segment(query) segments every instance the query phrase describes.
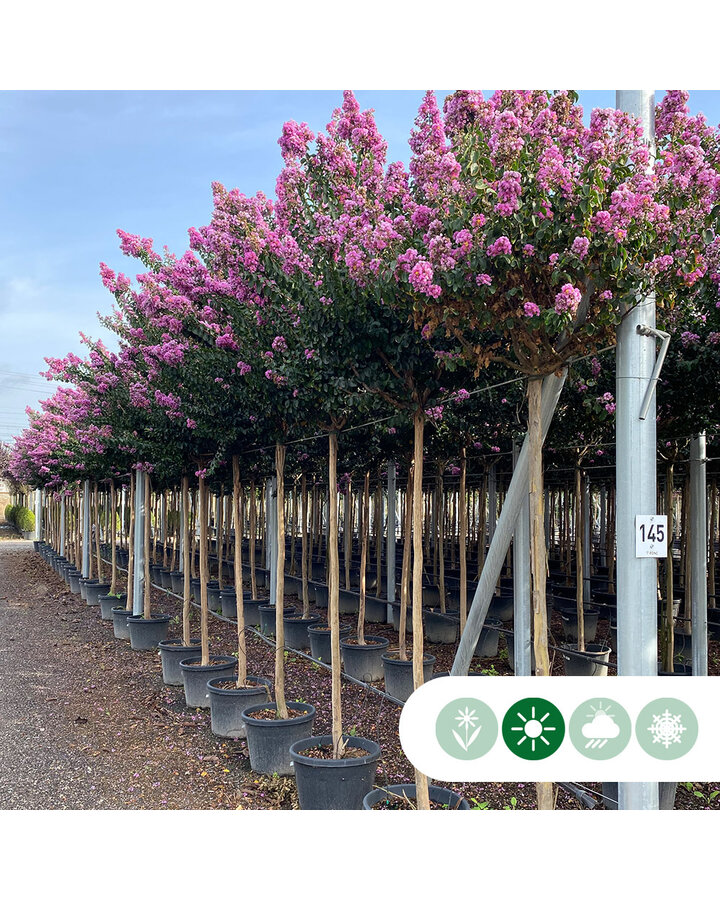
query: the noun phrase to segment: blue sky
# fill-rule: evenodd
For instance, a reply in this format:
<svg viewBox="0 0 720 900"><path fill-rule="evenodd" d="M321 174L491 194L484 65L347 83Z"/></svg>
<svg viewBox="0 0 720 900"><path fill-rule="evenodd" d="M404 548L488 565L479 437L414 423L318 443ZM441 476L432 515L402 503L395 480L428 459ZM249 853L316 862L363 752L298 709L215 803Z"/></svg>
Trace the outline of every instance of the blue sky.
<svg viewBox="0 0 720 900"><path fill-rule="evenodd" d="M158 251L166 244L178 254L187 249L187 228L208 223L211 213L211 182L216 180L250 194L260 189L271 195L282 162L277 142L284 120L307 121L316 132L324 126L342 99L342 91L16 91L0 91L0 441L20 431L26 419L24 410L54 389L36 374L44 368L43 357L82 351L77 331L102 336L95 312L109 312L112 299L99 281L99 261L131 274L136 270L118 250L117 228L154 239ZM361 106L375 108L379 129L389 143L389 159L408 160L407 138L424 91L356 91ZM691 110L704 112L712 124L720 123L720 91L690 92ZM615 90L579 92L587 113L594 106L614 106Z"/></svg>

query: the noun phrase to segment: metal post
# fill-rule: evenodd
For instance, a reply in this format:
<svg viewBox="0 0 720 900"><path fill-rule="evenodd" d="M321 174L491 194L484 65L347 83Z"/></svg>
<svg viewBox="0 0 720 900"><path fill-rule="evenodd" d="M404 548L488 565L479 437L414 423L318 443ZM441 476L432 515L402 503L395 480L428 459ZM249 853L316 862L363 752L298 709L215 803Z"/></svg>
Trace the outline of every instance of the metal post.
<svg viewBox="0 0 720 900"><path fill-rule="evenodd" d="M707 505L706 482L706 436L704 432L693 437L690 446L690 513L691 519L688 536L691 567L690 584L692 636L692 653L693 675L708 676L707 581Z"/></svg>
<svg viewBox="0 0 720 900"><path fill-rule="evenodd" d="M43 521L42 513L43 509L43 489L36 489L35 494L35 540L42 541Z"/></svg>
<svg viewBox="0 0 720 900"><path fill-rule="evenodd" d="M61 498L60 515L60 535L59 550L60 556L64 557L65 553L65 540L66 518L66 498L64 494Z"/></svg>
<svg viewBox="0 0 720 900"><path fill-rule="evenodd" d="M654 328L656 321L655 297L652 293L640 298L638 304L626 313L617 330L616 385L616 489L618 675L657 675L657 562L654 558L635 558L635 515L656 514L656 403L654 391L649 399L646 418L640 419L656 359L656 341L654 336L639 333L638 328ZM616 107L641 119L645 139L652 149L654 138L654 91L616 91ZM658 782L626 782L619 784L619 809L658 809Z"/></svg>
<svg viewBox="0 0 720 900"><path fill-rule="evenodd" d="M392 460L388 464L387 479L387 523L386 546L386 559L387 605L386 621L392 624L392 608L390 604L395 601L396 561L396 463Z"/></svg>
<svg viewBox="0 0 720 900"><path fill-rule="evenodd" d="M583 486L584 498L583 539L583 601L586 607L591 601L591 578L592 550L592 542L593 530L591 527L591 497L589 477L586 475Z"/></svg>
<svg viewBox="0 0 720 900"><path fill-rule="evenodd" d="M277 481L274 476L266 481L266 545L267 549L266 558L266 563L270 573L270 605L275 605L277 601L277 556L278 552L277 535L277 511L276 507Z"/></svg>
<svg viewBox="0 0 720 900"><path fill-rule="evenodd" d="M159 539L164 547L166 540L166 529L167 507L167 496L165 491L163 490L161 497L159 523Z"/></svg>
<svg viewBox="0 0 720 900"><path fill-rule="evenodd" d="M514 599L514 676L530 676L532 672L531 621L530 550L529 503L529 495L526 489L516 521L513 543ZM514 447L514 468L517 467L519 451L516 443Z"/></svg>
<svg viewBox="0 0 720 900"><path fill-rule="evenodd" d="M147 508L145 493L145 477L142 471L136 469L135 488L135 511L133 589L133 615L142 617L144 609L145 563L144 525Z"/></svg>
<svg viewBox="0 0 720 900"><path fill-rule="evenodd" d="M492 543L496 527L497 519L497 482L496 463L492 463L489 469L488 478L488 511L487 522L488 538L489 544Z"/></svg>
<svg viewBox="0 0 720 900"><path fill-rule="evenodd" d="M89 578L90 554L91 550L90 545L91 541L90 526L90 481L86 479L83 486L83 508L82 531L82 578Z"/></svg>
<svg viewBox="0 0 720 900"><path fill-rule="evenodd" d="M606 487L603 483L600 488L600 502L599 543L600 559L601 566L607 566L607 561L606 547L607 531L606 506L607 500L607 492Z"/></svg>
<svg viewBox="0 0 720 900"><path fill-rule="evenodd" d="M451 675L467 675L472 656L482 629L493 594L508 551L519 513L525 500L528 496L529 456L528 439L526 435L515 469L485 562L453 664ZM542 434L545 439L568 372L564 369L560 376L550 375L544 378L542 396Z"/></svg>

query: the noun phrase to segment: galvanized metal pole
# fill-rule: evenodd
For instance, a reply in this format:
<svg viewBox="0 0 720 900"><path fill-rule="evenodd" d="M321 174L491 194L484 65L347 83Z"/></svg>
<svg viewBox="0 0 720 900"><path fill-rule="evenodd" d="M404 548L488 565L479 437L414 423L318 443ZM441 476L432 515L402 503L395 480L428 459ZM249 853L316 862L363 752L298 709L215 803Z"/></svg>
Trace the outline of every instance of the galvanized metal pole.
<svg viewBox="0 0 720 900"><path fill-rule="evenodd" d="M606 486L603 484L600 489L600 512L599 537L600 565L607 566L606 544L607 530L606 510L607 496Z"/></svg>
<svg viewBox="0 0 720 900"><path fill-rule="evenodd" d="M496 463L492 463L489 469L488 478L488 515L487 519L488 541L492 544L497 522L497 480Z"/></svg>
<svg viewBox="0 0 720 900"><path fill-rule="evenodd" d="M616 383L616 491L618 675L657 675L657 561L653 558L635 558L635 516L656 514L656 401L653 391L645 419L640 418L656 359L656 337L639 333L638 328L656 328L655 294L640 297L636 306L627 312L617 330ZM652 149L654 141L654 91L616 91L616 107L641 119L645 139ZM658 782L625 782L619 784L619 809L658 809Z"/></svg>
<svg viewBox="0 0 720 900"><path fill-rule="evenodd" d="M35 540L42 541L43 521L43 489L36 489L35 496Z"/></svg>
<svg viewBox="0 0 720 900"><path fill-rule="evenodd" d="M468 615L467 620L452 667L451 675L467 675L472 656L482 629L493 594L509 548L520 510L528 497L529 473L529 442L526 435L503 505ZM542 428L543 440L547 434L567 373L564 369L560 376L550 375L543 380L542 401Z"/></svg>
<svg viewBox="0 0 720 900"><path fill-rule="evenodd" d="M527 485L516 522L513 543L514 633L514 672L516 676L528 676L532 675L531 618L530 548L529 499ZM517 443L514 448L514 466L516 469L519 452Z"/></svg>
<svg viewBox="0 0 720 900"><path fill-rule="evenodd" d="M387 604L386 621L392 623L392 604L395 598L396 562L396 464L393 460L388 463L387 478L387 522L386 545L386 562Z"/></svg>
<svg viewBox="0 0 720 900"><path fill-rule="evenodd" d="M136 470L135 487L135 510L133 588L133 615L142 617L144 609L145 563L144 525L147 512L147 506L145 494L145 480L144 473Z"/></svg>
<svg viewBox="0 0 720 900"><path fill-rule="evenodd" d="M704 432L693 437L690 446L690 513L691 519L688 536L691 566L690 583L692 635L692 653L693 675L708 676L707 575L707 503L706 480L706 436Z"/></svg>
<svg viewBox="0 0 720 900"><path fill-rule="evenodd" d="M90 546L91 542L90 527L90 484L89 479L85 479L83 487L83 507L82 530L82 578L89 578L90 554L91 550Z"/></svg>
<svg viewBox="0 0 720 900"><path fill-rule="evenodd" d="M591 497L589 477L586 474L583 486L584 505L583 518L583 601L586 606L591 603L591 574L592 552L592 539L593 531L591 528Z"/></svg>

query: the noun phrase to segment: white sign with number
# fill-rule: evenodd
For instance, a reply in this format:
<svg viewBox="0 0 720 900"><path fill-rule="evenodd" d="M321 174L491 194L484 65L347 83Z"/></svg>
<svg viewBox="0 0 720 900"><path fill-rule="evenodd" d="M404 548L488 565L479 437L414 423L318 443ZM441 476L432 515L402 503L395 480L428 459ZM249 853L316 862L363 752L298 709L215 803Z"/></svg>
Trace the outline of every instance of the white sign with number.
<svg viewBox="0 0 720 900"><path fill-rule="evenodd" d="M636 527L636 558L667 558L667 515L637 515L635 519Z"/></svg>

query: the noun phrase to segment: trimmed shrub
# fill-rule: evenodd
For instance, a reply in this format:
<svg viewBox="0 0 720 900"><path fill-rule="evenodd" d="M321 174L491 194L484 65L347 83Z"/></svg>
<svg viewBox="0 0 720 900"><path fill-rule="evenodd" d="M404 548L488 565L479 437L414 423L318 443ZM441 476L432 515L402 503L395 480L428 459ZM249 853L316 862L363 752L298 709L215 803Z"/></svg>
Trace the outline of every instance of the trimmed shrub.
<svg viewBox="0 0 720 900"><path fill-rule="evenodd" d="M15 515L17 508L11 504L8 504L5 508L4 514L5 518L8 523L14 524L15 520Z"/></svg>
<svg viewBox="0 0 720 900"><path fill-rule="evenodd" d="M26 507L19 507L15 513L15 526L22 532L31 532L35 530L35 515L33 511Z"/></svg>

